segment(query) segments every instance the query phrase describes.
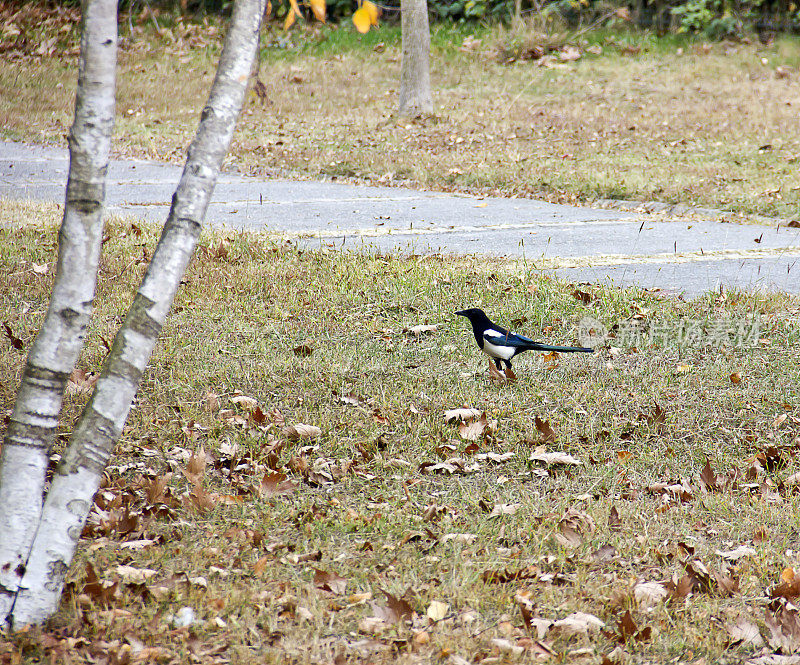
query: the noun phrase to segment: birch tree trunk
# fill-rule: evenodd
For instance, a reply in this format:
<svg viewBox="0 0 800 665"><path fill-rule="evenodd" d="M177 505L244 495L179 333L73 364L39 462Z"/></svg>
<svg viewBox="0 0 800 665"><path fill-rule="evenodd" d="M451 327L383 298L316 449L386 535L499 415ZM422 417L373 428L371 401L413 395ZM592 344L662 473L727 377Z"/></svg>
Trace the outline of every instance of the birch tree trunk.
<svg viewBox="0 0 800 665"><path fill-rule="evenodd" d="M66 575L106 464L121 433L143 373L200 235L202 223L240 112L255 55L265 0L237 0L213 85L196 136L189 149L187 161L159 242L133 303L115 340L92 395L77 425L52 481L11 617L12 628L42 622L56 611Z"/></svg>
<svg viewBox="0 0 800 665"><path fill-rule="evenodd" d="M4 438L0 460L0 624L12 607L42 508L46 469L62 403L64 388L83 347L87 325L91 317L102 238L106 171L115 111L115 73L117 54L117 0L84 0L82 8L81 50L74 121L69 134L70 164L63 218L60 229L56 277L48 311L28 355L14 409Z"/></svg>
<svg viewBox="0 0 800 665"><path fill-rule="evenodd" d="M433 110L429 69L430 43L430 35L427 5L427 0L401 0L402 61L398 111L400 115L413 117L430 114Z"/></svg>

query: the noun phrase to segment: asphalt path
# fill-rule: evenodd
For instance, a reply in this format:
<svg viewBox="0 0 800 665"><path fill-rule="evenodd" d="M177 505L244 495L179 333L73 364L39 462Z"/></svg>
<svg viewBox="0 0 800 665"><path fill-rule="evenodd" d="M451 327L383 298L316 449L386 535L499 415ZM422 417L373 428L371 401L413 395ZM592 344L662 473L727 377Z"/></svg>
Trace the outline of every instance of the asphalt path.
<svg viewBox="0 0 800 665"><path fill-rule="evenodd" d="M743 225L693 217L627 212L554 204L528 199L482 197L390 187L354 186L328 181L298 181L259 179L224 172L219 179L205 220L212 226L260 232L308 247L326 247L354 251L462 254L524 258L526 266L577 281L656 289L691 297L722 287L800 294L800 229L778 225ZM163 223L182 169L178 166L138 160L113 160L109 166L106 201L110 213ZM68 152L64 149L0 142L0 197L63 202L68 165Z"/></svg>

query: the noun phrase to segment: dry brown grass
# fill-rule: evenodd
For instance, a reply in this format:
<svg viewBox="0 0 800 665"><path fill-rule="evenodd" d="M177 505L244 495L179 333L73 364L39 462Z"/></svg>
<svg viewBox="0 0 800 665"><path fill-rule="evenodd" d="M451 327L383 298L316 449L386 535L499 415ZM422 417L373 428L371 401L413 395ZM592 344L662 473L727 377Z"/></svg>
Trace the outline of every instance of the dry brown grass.
<svg viewBox="0 0 800 665"><path fill-rule="evenodd" d="M441 28L434 36L432 63L436 115L423 121L398 120L394 115L400 56L396 29L385 28L360 41L346 27L336 30L315 28L293 36L297 49L266 48L261 69L268 99L249 97L228 163L246 173L307 178L334 177L453 190L464 189L561 201L590 201L597 198L657 200L792 217L800 201L798 106L800 47L795 39L778 40L770 46L653 38L646 35L591 34L574 41L583 56L576 62L561 63L558 58L500 64L494 58L499 49L515 49L517 34L497 29L477 35L483 40L466 53L458 50L465 33ZM116 153L179 161L190 138L213 74L218 35L174 29L186 38L155 38L145 26L121 54ZM62 141L71 117L74 59L23 57L0 65L0 124L6 137L38 141ZM271 31L266 40L275 44L281 33ZM603 50L599 55L586 50L592 45Z"/></svg>

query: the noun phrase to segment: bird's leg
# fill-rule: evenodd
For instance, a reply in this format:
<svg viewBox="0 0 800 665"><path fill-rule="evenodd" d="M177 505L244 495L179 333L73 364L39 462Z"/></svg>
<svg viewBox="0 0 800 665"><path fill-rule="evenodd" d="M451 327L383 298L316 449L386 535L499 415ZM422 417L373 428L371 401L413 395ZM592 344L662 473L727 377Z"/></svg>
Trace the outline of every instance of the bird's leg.
<svg viewBox="0 0 800 665"><path fill-rule="evenodd" d="M506 365L507 369L511 370L512 365L510 361L511 360L504 360L504 361ZM498 364L498 369L499 367L499 362Z"/></svg>
<svg viewBox="0 0 800 665"><path fill-rule="evenodd" d="M498 371L502 371L501 359L497 358L495 358L494 361L496 367Z"/></svg>

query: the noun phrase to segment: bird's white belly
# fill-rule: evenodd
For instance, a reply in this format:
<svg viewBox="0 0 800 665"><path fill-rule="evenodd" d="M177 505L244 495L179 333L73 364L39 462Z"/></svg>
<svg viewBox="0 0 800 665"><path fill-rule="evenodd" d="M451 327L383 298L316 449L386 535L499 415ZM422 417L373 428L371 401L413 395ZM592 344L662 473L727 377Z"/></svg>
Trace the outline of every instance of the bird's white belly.
<svg viewBox="0 0 800 665"><path fill-rule="evenodd" d="M495 345L485 339L482 351L489 356L493 358L499 358L505 360L509 360L513 357L515 349L512 347Z"/></svg>

